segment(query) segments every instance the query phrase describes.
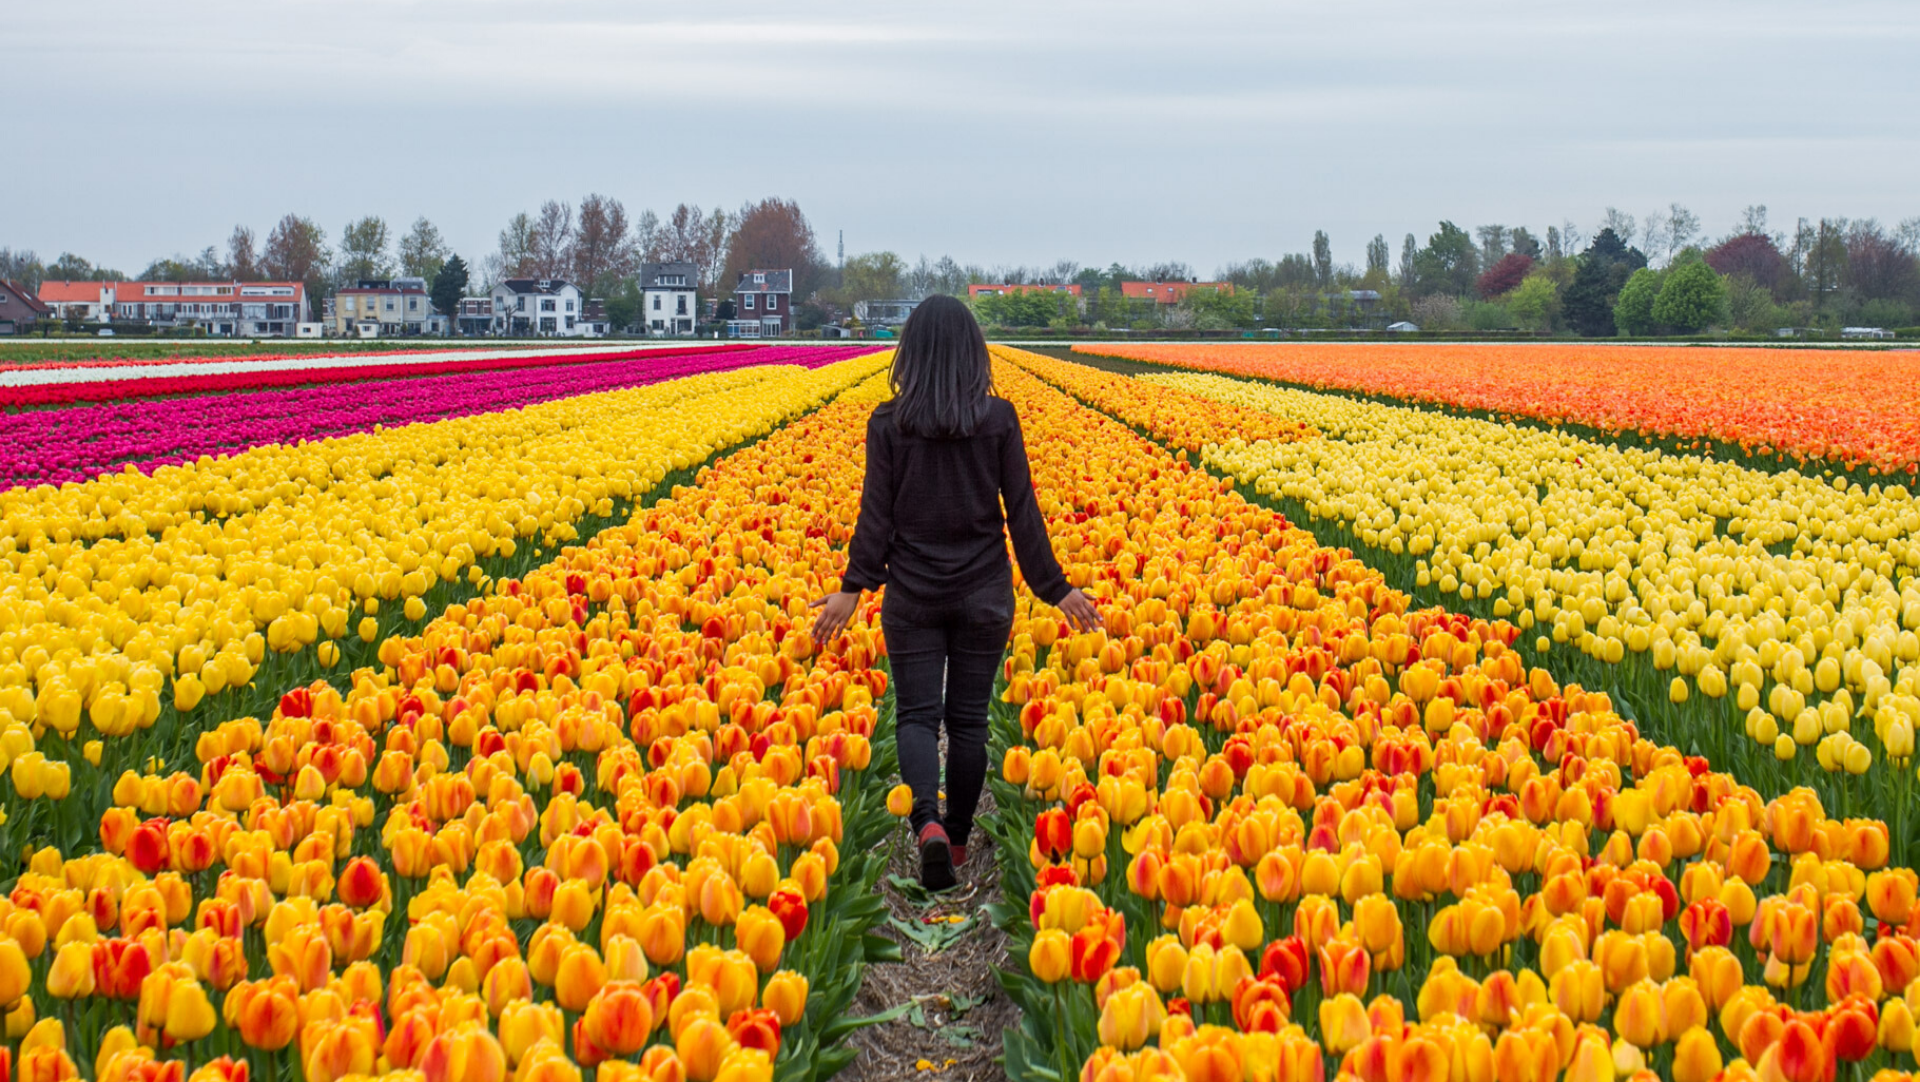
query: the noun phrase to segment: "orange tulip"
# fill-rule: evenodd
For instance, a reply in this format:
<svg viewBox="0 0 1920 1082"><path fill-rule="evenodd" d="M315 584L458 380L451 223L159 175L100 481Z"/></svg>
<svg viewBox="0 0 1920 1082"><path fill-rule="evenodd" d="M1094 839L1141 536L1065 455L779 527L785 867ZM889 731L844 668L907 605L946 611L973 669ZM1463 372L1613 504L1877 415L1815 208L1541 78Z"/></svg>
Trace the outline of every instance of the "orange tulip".
<svg viewBox="0 0 1920 1082"><path fill-rule="evenodd" d="M507 1072L505 1052L497 1039L482 1024L467 1024L437 1035L426 1049L420 1061L420 1069L426 1082L503 1082Z"/></svg>

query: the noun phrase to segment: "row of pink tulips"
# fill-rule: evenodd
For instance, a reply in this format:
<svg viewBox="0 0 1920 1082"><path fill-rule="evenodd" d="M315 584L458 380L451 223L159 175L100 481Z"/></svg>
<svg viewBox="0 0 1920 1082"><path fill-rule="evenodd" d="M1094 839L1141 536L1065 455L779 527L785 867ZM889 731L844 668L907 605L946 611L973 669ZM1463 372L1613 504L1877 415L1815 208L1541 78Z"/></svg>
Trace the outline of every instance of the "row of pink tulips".
<svg viewBox="0 0 1920 1082"><path fill-rule="evenodd" d="M131 464L144 470L210 455L230 454L261 444L320 439L373 429L514 408L554 399L758 364L798 364L813 368L863 352L868 348L777 347L768 348L650 351L622 359L583 363L548 363L533 367L333 384L274 391L246 391L245 373L219 377L235 382L235 393L180 400L137 400L0 415L0 488L84 480Z"/></svg>

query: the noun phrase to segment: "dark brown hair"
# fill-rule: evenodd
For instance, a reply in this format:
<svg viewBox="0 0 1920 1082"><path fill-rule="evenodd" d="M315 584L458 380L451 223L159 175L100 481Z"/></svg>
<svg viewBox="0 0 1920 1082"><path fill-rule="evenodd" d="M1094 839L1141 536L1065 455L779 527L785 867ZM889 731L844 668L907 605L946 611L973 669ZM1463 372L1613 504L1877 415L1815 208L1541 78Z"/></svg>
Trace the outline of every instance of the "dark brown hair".
<svg viewBox="0 0 1920 1082"><path fill-rule="evenodd" d="M985 416L993 390L990 359L982 330L966 305L950 295L933 295L920 302L906 322L890 370L893 418L902 431L929 438L960 438L970 436Z"/></svg>

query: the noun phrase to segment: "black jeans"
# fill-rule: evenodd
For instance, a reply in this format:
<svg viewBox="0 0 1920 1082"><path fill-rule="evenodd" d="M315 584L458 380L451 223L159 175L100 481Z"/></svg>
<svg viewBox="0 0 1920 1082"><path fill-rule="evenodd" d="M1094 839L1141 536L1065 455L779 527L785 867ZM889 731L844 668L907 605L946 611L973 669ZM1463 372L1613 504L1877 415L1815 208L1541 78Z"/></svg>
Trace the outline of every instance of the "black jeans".
<svg viewBox="0 0 1920 1082"><path fill-rule="evenodd" d="M942 822L953 845L967 843L986 772L989 702L1012 625L1013 597L1010 577L950 599L931 601L889 589L884 597L881 617L896 698L897 739L901 776L913 793L911 824L916 835L929 822ZM948 740L946 775L947 810L943 821L938 802L941 769L938 742L943 722Z"/></svg>

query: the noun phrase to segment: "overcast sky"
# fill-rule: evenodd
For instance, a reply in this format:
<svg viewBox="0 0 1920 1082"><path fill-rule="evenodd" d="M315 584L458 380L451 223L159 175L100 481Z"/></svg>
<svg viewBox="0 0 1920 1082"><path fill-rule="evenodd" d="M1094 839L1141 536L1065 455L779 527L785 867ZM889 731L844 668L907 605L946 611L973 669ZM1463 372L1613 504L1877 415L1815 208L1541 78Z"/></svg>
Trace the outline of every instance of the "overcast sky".
<svg viewBox="0 0 1920 1082"><path fill-rule="evenodd" d="M237 222L263 235L287 211L313 216L334 239L349 218L377 212L399 230L425 214L470 261L490 251L510 214L596 191L661 212L682 201L731 208L769 194L797 199L830 257L840 229L849 254L880 249L991 264L1183 260L1205 275L1229 260L1306 250L1316 227L1329 231L1338 260L1360 262L1368 237L1428 236L1437 222L1592 228L1609 204L1636 215L1680 201L1721 234L1747 203L1767 204L1776 229L1821 214L1896 220L1920 214L1920 5L1899 2L1630 0L1578 3L985 0L962 3L590 0L62 1L10 4L0 47L13 91L0 173L0 243L52 258L65 249L133 274L154 257L223 243Z"/></svg>

